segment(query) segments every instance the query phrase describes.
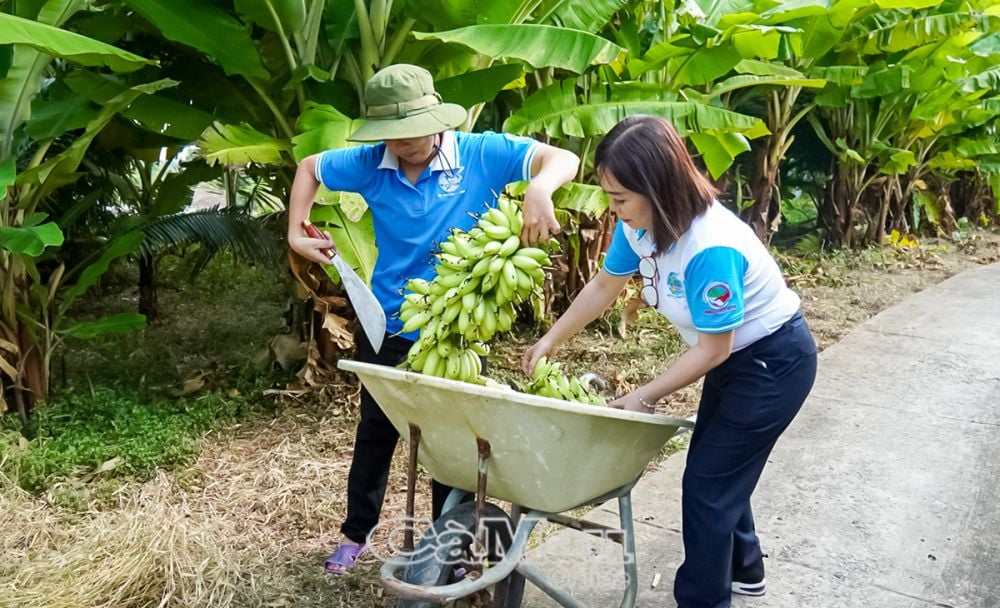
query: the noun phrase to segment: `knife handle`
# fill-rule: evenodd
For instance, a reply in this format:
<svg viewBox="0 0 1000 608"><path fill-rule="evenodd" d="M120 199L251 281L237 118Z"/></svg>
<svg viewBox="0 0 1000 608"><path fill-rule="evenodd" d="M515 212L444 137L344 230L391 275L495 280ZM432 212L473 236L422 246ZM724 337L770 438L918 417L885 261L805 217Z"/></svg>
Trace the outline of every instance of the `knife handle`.
<svg viewBox="0 0 1000 608"><path fill-rule="evenodd" d="M307 219L302 222L305 231L309 237L313 238L327 240L327 237L319 231L313 223L312 223ZM331 259L336 255L335 251L327 248L323 248L319 251Z"/></svg>

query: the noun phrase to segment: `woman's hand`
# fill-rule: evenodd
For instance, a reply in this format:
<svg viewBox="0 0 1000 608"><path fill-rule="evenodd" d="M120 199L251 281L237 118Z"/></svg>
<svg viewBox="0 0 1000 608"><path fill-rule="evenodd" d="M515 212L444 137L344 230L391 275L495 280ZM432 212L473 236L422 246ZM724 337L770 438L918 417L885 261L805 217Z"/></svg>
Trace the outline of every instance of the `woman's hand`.
<svg viewBox="0 0 1000 608"><path fill-rule="evenodd" d="M655 407L650 407L645 405L644 398L646 403L651 403L645 396L640 393L641 389L637 389L609 403L608 406L612 408L643 413L655 413Z"/></svg>
<svg viewBox="0 0 1000 608"><path fill-rule="evenodd" d="M523 213L523 227L520 235L522 243L526 245L533 245L539 242L547 242L551 236L559 233L561 228L555 216L551 192L543 187L532 188L530 184L524 196Z"/></svg>
<svg viewBox="0 0 1000 608"><path fill-rule="evenodd" d="M312 238L304 235L293 236L289 236L288 241L290 248L299 255L311 261L328 265L332 264L329 256L321 250L325 249L336 253L336 249L332 239L328 233L323 233L327 239Z"/></svg>
<svg viewBox="0 0 1000 608"><path fill-rule="evenodd" d="M533 375L535 366L540 359L549 355L552 350L554 350L554 346L548 341L546 335L528 349L522 357L522 371L529 377Z"/></svg>

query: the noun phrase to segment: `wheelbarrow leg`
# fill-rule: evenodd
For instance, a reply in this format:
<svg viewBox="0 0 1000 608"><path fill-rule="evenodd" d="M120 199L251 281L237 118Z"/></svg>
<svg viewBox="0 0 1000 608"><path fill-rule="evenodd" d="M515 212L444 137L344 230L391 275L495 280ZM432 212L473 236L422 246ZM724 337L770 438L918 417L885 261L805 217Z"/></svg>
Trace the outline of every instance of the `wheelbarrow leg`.
<svg viewBox="0 0 1000 608"><path fill-rule="evenodd" d="M623 535L623 558L625 569L625 590L621 604L621 608L633 608L636 601L638 586L638 576L636 560L635 543L631 500L630 492L619 497L620 524Z"/></svg>
<svg viewBox="0 0 1000 608"><path fill-rule="evenodd" d="M415 491L417 472L417 466L419 446L421 437L421 430L418 425L409 424L409 451L407 485L406 510L406 516L408 524L404 533L404 550L407 552L412 552L414 548L414 542L413 525L415 514Z"/></svg>

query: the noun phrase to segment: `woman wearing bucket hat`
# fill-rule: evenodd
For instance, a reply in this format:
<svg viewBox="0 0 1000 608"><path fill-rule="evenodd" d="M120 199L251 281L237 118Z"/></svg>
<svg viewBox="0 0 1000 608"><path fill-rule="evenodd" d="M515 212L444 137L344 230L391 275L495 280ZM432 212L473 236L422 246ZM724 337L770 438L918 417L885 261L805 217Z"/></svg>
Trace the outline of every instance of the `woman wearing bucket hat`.
<svg viewBox="0 0 1000 608"><path fill-rule="evenodd" d="M329 151L305 158L299 165L290 195L288 241L293 252L319 263L331 263L321 250L333 248L332 240L309 238L301 229L321 183L331 190L361 193L372 212L378 256L372 278L372 290L386 313L388 334L376 354L362 331L356 334L358 361L395 366L404 359L418 332L397 335L403 326L397 317L406 280L432 277L431 257L437 243L446 239L452 229L470 230L475 221L472 215L495 205L497 194L513 181L531 180L525 194L523 242L531 244L559 231L551 199L552 192L575 177L580 162L575 154L527 138L495 133L463 133L452 130L467 121L467 111L459 105L441 102L428 71L415 65L390 65L374 75L365 86L366 121L347 139L370 144ZM366 389L361 390L361 414L348 481L348 505L340 545L325 562L326 572L344 574L366 549L367 538L377 524L398 434ZM433 482L433 515L436 520L450 488Z"/></svg>

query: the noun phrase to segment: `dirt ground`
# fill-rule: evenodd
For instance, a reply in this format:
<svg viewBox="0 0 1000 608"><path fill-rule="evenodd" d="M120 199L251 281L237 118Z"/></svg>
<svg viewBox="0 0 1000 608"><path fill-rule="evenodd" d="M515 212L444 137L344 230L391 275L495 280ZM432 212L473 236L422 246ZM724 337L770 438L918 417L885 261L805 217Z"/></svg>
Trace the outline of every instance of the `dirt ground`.
<svg viewBox="0 0 1000 608"><path fill-rule="evenodd" d="M327 385L312 393L283 395L274 419L253 421L215 433L205 441L205 451L192 467L121 488L119 505L101 513L59 515L45 500L18 495L0 499L4 512L22 512L16 523L25 539L33 538L32 558L37 574L14 571L23 585L42 585L47 577L58 576L65 564L64 555L126 522L132 527L119 531L141 545L147 537L159 539L166 554L185 555L165 568L155 565L134 572L148 586L171 588L162 606L199 606L173 586L179 581L211 578L214 585L227 590L229 600L199 605L271 607L385 607L395 605L378 584L379 559L369 555L346 577L333 577L322 574L322 560L336 545L344 512L345 487L357 414L357 384L350 376L333 372ZM959 242L922 242L918 249L893 249L836 255L811 261L787 257L780 258L789 282L802 297L804 312L822 349L834 343L860 323L911 294L975 265L1000 262L1000 235L981 231ZM620 310L597 322L555 355L574 373L593 371L609 383L608 395L627 391L664 367L682 350L677 333L649 310L622 326ZM383 517L392 517L405 511L405 459L399 451L391 475ZM499 347L491 360L500 379L512 374L523 348L535 337L528 335ZM689 388L662 406L663 414L689 416L696 408L697 388ZM133 565L106 554L101 569L126 573ZM428 484L425 478L420 485L418 515L428 515ZM171 506L160 519L140 516L154 504ZM119 598L118 606L156 605ZM28 604L6 603L0 587L0 607ZM208 577L205 564L218 566Z"/></svg>

